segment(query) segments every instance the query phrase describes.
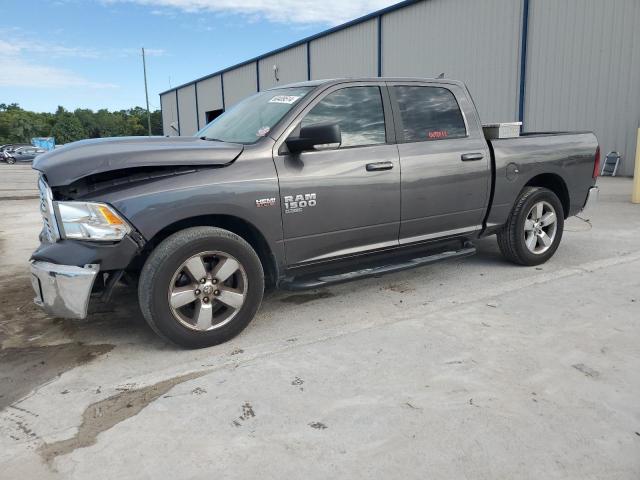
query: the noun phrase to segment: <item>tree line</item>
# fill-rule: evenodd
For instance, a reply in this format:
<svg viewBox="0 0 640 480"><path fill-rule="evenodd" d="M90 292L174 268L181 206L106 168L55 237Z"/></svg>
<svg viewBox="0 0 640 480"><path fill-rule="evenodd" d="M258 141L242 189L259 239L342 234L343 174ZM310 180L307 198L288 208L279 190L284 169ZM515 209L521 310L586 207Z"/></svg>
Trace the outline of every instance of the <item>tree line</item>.
<svg viewBox="0 0 640 480"><path fill-rule="evenodd" d="M0 103L0 144L13 143L29 143L33 137L54 137L56 144L63 144L82 139L121 136L148 136L147 111L139 106L127 110L111 111L104 109L94 111L90 109L77 109L73 111L68 111L59 105L55 113L41 113L24 110L17 103L8 104ZM151 135L162 135L162 125L161 110L151 112Z"/></svg>

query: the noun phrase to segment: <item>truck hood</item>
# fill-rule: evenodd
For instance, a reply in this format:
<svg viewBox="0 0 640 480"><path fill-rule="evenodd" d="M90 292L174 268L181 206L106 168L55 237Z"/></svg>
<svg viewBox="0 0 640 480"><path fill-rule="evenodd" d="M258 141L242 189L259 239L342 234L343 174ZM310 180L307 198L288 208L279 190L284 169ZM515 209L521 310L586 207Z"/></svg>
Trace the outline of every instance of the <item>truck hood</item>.
<svg viewBox="0 0 640 480"><path fill-rule="evenodd" d="M33 163L33 168L41 172L45 175L50 186L65 186L85 177L104 172L140 167L207 166L214 165L223 166L232 163L240 154L244 147L239 144L205 140L195 137L118 137L114 138L94 139L75 142L37 157Z"/></svg>

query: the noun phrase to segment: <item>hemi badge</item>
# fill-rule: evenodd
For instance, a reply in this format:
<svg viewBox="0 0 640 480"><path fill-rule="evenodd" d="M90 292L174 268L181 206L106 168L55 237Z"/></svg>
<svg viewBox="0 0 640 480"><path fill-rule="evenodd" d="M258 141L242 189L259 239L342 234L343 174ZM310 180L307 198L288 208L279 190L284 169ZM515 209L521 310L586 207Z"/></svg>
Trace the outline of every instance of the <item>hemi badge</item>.
<svg viewBox="0 0 640 480"><path fill-rule="evenodd" d="M276 198L272 197L273 198L268 198L260 199L256 200L256 207L259 208L266 207L275 206L276 202Z"/></svg>

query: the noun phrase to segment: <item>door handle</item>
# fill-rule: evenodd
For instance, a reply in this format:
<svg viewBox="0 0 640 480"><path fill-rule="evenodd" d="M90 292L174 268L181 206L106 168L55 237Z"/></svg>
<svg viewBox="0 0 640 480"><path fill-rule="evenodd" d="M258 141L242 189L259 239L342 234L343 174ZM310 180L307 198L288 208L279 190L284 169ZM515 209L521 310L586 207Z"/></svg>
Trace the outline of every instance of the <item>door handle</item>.
<svg viewBox="0 0 640 480"><path fill-rule="evenodd" d="M370 163L366 165L366 170L369 171L376 171L389 170L393 168L393 163L389 161L384 161L386 162L380 162Z"/></svg>
<svg viewBox="0 0 640 480"><path fill-rule="evenodd" d="M467 153L461 155L461 160L464 161L475 161L482 160L485 156L481 153Z"/></svg>

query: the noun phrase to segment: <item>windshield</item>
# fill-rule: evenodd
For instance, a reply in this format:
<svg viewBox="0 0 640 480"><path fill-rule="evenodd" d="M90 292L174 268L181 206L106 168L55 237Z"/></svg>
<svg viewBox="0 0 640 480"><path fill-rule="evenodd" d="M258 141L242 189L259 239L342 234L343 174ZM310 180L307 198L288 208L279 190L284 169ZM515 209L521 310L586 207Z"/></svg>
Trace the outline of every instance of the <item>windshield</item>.
<svg viewBox="0 0 640 480"><path fill-rule="evenodd" d="M220 116L197 133L196 136L208 139L234 143L250 144L267 135L272 128L314 87L291 87L260 92L242 101Z"/></svg>

